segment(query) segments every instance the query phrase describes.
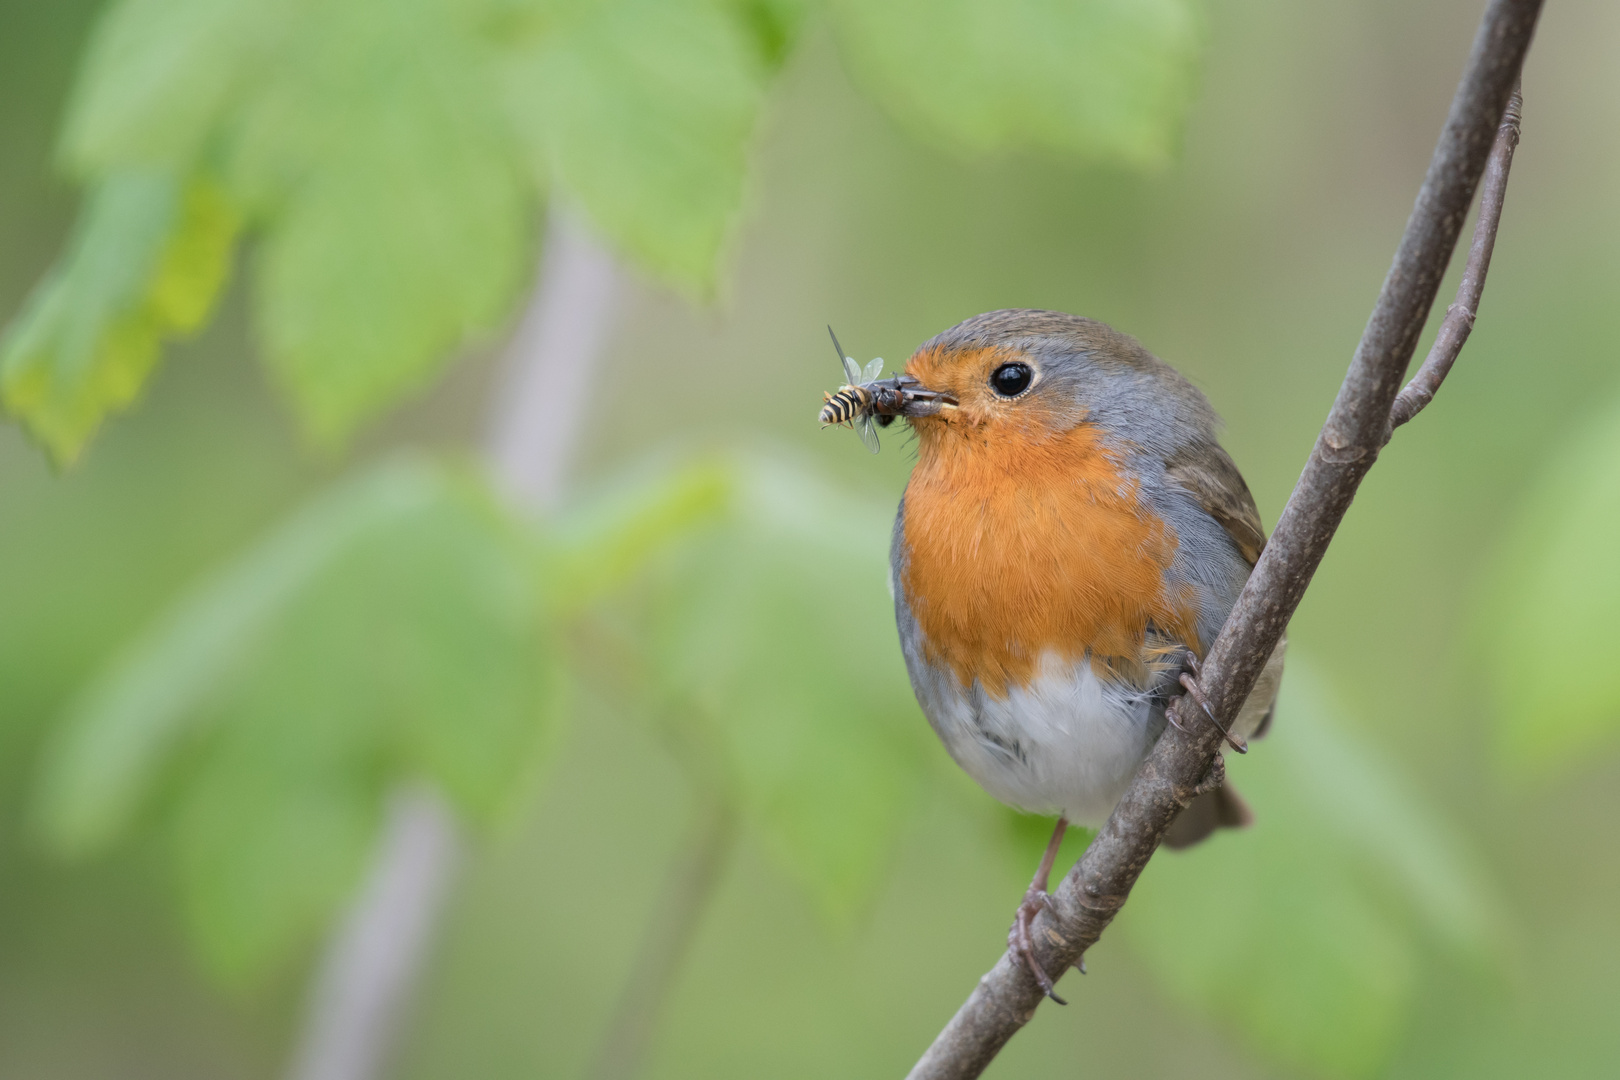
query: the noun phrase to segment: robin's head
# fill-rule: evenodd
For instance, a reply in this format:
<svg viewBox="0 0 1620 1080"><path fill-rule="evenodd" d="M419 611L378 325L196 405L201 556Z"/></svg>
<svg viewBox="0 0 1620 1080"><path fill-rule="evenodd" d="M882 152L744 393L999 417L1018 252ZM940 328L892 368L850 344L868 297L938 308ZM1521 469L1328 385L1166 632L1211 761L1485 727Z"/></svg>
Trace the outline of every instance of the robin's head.
<svg viewBox="0 0 1620 1080"><path fill-rule="evenodd" d="M923 344L906 363L905 372L921 389L955 401L955 408L939 408L937 399L903 411L917 431L922 448L961 437L976 441L1006 438L1037 442L1071 431L1082 424L1094 427L1099 435L1166 452L1194 440L1212 438L1216 417L1202 394L1179 374L1133 339L1097 321L1058 312L1016 309L991 312L964 321Z"/></svg>

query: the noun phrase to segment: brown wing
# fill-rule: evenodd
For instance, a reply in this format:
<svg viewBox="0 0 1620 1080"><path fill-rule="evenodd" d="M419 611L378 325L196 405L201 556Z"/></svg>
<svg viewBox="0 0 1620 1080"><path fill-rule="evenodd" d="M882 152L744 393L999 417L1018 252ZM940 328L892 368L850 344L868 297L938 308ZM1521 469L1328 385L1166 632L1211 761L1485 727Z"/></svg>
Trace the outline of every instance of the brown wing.
<svg viewBox="0 0 1620 1080"><path fill-rule="evenodd" d="M1189 448L1166 463L1166 473L1194 496L1203 508L1224 528L1252 568L1267 542L1253 498L1236 465L1219 445L1212 442ZM1271 726L1286 644L1286 637L1278 645L1238 718L1238 726L1246 728L1253 722L1252 739L1263 737ZM1205 814L1196 827L1191 822L1185 828L1184 842L1194 842L1213 828L1236 822L1226 819L1240 813L1223 805L1220 815ZM1255 721L1252 715L1263 706L1265 712ZM1212 800L1208 809L1217 807Z"/></svg>
<svg viewBox="0 0 1620 1080"><path fill-rule="evenodd" d="M1203 508L1225 529L1252 568L1267 542L1253 497L1235 464L1221 446L1212 442L1191 448L1166 463L1167 474L1195 496ZM1229 784L1198 797L1172 824L1164 839L1168 846L1181 849L1197 843L1219 828L1246 828L1254 818L1246 803ZM1260 738L1269 728L1275 703L1275 684L1270 686L1268 709L1250 738Z"/></svg>
<svg viewBox="0 0 1620 1080"><path fill-rule="evenodd" d="M1266 539L1253 497L1235 464L1218 444L1211 442L1188 448L1166 463L1167 474L1194 495L1202 506L1229 534L1251 567L1256 563Z"/></svg>

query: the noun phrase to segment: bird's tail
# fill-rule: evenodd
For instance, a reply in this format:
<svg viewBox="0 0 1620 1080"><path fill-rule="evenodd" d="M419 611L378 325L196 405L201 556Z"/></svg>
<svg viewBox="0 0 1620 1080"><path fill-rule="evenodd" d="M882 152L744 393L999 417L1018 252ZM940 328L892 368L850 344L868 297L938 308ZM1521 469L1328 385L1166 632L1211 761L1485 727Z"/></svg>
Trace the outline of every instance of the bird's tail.
<svg viewBox="0 0 1620 1080"><path fill-rule="evenodd" d="M1172 824L1164 836L1163 843L1173 849L1183 849L1198 843L1220 828L1244 828L1253 823L1254 815L1246 802L1229 783L1210 792L1197 796Z"/></svg>

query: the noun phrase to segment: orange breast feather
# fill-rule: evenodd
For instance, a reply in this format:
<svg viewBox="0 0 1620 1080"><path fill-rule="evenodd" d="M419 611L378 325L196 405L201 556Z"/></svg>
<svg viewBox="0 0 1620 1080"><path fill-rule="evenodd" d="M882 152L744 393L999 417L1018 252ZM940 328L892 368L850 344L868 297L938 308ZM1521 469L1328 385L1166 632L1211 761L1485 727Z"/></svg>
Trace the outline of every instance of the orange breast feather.
<svg viewBox="0 0 1620 1080"><path fill-rule="evenodd" d="M909 556L902 585L926 641L925 654L931 662L950 666L966 686L976 679L997 698L1029 680L1044 652L1075 661L1089 654L1099 671L1143 683L1154 655L1147 637L1148 624L1197 650L1196 615L1188 597L1166 589L1165 574L1177 547L1173 531L1155 516L1139 512L1136 490L1100 446L1096 429L1083 423L1066 432L1030 439L1028 429L920 432L919 459L906 490L903 530Z"/></svg>

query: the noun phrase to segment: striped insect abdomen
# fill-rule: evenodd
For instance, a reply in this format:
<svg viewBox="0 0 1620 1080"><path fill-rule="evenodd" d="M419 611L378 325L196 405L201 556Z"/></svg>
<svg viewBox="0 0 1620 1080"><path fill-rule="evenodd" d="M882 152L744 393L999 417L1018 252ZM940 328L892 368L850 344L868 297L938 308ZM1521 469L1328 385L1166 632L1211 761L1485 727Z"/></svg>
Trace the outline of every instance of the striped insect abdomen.
<svg viewBox="0 0 1620 1080"><path fill-rule="evenodd" d="M850 423L863 412L869 410L872 402L872 395L862 387L854 386L845 386L837 392L828 396L820 415L820 421L824 424L839 424Z"/></svg>

